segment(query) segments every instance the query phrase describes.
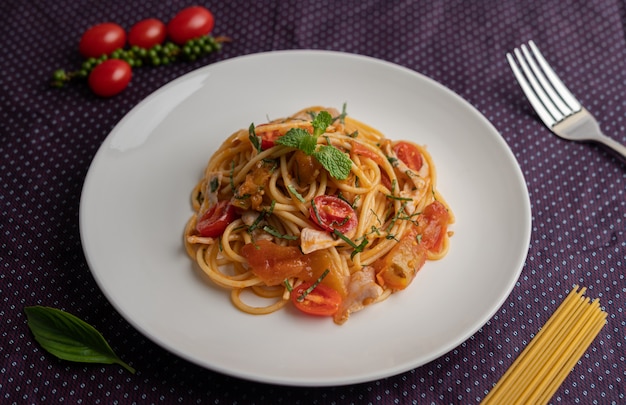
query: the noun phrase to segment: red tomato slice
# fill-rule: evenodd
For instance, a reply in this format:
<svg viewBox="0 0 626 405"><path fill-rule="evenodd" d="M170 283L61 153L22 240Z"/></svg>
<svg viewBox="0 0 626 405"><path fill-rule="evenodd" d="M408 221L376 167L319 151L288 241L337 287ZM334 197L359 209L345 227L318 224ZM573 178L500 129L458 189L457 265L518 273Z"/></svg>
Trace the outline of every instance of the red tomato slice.
<svg viewBox="0 0 626 405"><path fill-rule="evenodd" d="M428 251L437 252L441 250L443 241L450 221L450 214L442 203L435 201L424 209L417 219L418 225L411 228L391 250L388 254L377 260L373 265L376 270L376 277L379 284L397 290L405 289L412 281L417 273L425 263Z"/></svg>
<svg viewBox="0 0 626 405"><path fill-rule="evenodd" d="M200 235L206 237L217 237L221 235L229 224L235 220L237 215L235 207L228 201L224 200L219 202L212 207L197 221L196 228Z"/></svg>
<svg viewBox="0 0 626 405"><path fill-rule="evenodd" d="M310 216L312 221L322 229L331 232L338 231L345 234L357 227L358 221L356 213L352 207L345 201L335 196L325 195L314 197L310 210Z"/></svg>
<svg viewBox="0 0 626 405"><path fill-rule="evenodd" d="M305 313L310 315L321 316L331 316L336 313L342 301L341 295L334 289L323 284L319 284L305 296L305 292L314 284L305 282L294 288L290 295L292 302L296 308Z"/></svg>
<svg viewBox="0 0 626 405"><path fill-rule="evenodd" d="M265 131L263 127L269 124L262 124L255 127L255 133L261 140L261 149L266 150L274 146L277 139L283 135L279 130Z"/></svg>
<svg viewBox="0 0 626 405"><path fill-rule="evenodd" d="M381 157L370 149L366 147L360 142L352 141L352 153L366 157L371 159L380 165L382 165Z"/></svg>
<svg viewBox="0 0 626 405"><path fill-rule="evenodd" d="M410 168L415 171L419 171L423 164L423 159L421 154L418 148L414 145L410 143L406 142L400 142L395 145L393 149L397 156L401 160Z"/></svg>
<svg viewBox="0 0 626 405"><path fill-rule="evenodd" d="M423 211L418 218L418 232L421 236L420 245L432 252L437 252L441 250L444 237L447 231L447 227L450 221L450 214L444 205L438 201L434 201L434 202L425 207Z"/></svg>

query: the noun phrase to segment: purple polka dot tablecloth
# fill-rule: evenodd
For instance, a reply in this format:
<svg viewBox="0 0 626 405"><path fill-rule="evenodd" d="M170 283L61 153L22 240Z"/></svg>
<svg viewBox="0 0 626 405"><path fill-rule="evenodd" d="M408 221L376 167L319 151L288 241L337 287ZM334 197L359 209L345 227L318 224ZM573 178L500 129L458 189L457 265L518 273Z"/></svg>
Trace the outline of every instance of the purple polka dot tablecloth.
<svg viewBox="0 0 626 405"><path fill-rule="evenodd" d="M8 404L71 403L98 404L156 403L169 404L461 404L480 403L574 286L587 286L587 295L598 299L608 315L607 323L551 399L554 404L626 404L626 161L599 144L567 142L556 137L539 121L513 77L504 55L532 39L575 95L598 119L605 134L626 145L626 2L614 0L559 0L411 1L407 0L319 1L290 0L184 2L176 0L42 1L5 0L0 6L0 205L0 402ZM526 180L532 211L532 231L528 254L520 276L509 297L484 326L457 347L425 365L385 379L335 387L281 386L248 381L206 369L173 355L139 332L113 308L94 280L82 251L79 227L80 196L87 171L101 143L126 113L157 89L194 69L242 55L288 49L331 50L370 56L420 72L450 89L477 108L496 128L514 154ZM59 89L49 86L53 70L81 66L78 42L82 32L96 23L112 21L127 29L139 20L152 17L167 21L179 10L197 3L209 8L215 16L214 34L230 37L221 50L188 62L134 69L130 85L120 94L110 98L97 98L81 80ZM116 353L138 371L134 375L117 366L61 361L41 348L28 328L24 307L35 305L49 306L71 312L100 330ZM489 254L489 240L485 240L483 254Z"/></svg>

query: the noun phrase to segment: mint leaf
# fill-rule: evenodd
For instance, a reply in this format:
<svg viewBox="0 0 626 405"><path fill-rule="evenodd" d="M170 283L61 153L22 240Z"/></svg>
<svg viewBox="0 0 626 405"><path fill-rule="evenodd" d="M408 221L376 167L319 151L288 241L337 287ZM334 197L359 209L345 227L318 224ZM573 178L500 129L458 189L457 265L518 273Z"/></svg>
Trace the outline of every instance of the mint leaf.
<svg viewBox="0 0 626 405"><path fill-rule="evenodd" d="M45 350L61 359L77 362L112 364L119 364L134 375L135 369L118 358L104 338L95 328L73 315L58 309L40 306L31 306L24 308L28 321L28 325L36 340Z"/></svg>
<svg viewBox="0 0 626 405"><path fill-rule="evenodd" d="M276 143L286 146L302 150L305 154L310 155L314 152L317 144L317 138L311 135L305 130L301 128L292 128L283 136L277 139Z"/></svg>
<svg viewBox="0 0 626 405"><path fill-rule="evenodd" d="M314 128L313 135L316 137L324 133L327 127L332 123L333 119L331 115L326 111L322 109L315 117L312 122L313 130Z"/></svg>
<svg viewBox="0 0 626 405"><path fill-rule="evenodd" d="M331 176L340 180L345 180L349 175L352 165L351 159L337 148L331 145L322 145L318 148L317 142L318 136L325 133L328 126L333 122L333 118L328 112L323 110L318 113L313 119L312 124L314 131L313 136L301 128L292 128L283 136L277 139L275 143L301 150L306 154L314 156L324 168L329 172ZM328 144L331 141L327 140Z"/></svg>
<svg viewBox="0 0 626 405"><path fill-rule="evenodd" d="M349 175L352 165L351 159L345 154L335 147L327 145L322 145L313 155L332 176L340 180L345 180Z"/></svg>

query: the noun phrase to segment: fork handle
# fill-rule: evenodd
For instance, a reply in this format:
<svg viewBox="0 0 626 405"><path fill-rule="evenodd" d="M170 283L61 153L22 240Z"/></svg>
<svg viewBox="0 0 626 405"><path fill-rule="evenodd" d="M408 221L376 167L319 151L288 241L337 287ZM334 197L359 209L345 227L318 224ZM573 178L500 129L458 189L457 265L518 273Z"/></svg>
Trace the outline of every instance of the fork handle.
<svg viewBox="0 0 626 405"><path fill-rule="evenodd" d="M594 139L615 151L617 153L622 156L622 158L626 159L626 146L603 134L599 137Z"/></svg>

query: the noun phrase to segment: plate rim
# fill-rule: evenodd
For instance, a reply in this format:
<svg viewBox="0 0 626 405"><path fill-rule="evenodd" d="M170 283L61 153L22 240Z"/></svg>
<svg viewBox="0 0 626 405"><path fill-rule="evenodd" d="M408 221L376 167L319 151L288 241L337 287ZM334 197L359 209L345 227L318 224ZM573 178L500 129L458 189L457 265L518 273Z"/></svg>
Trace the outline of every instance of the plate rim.
<svg viewBox="0 0 626 405"><path fill-rule="evenodd" d="M109 302L127 322L149 339L164 349L178 356L202 367L228 375L256 382L293 386L335 386L366 382L395 375L423 365L442 356L460 345L481 329L506 302L518 281L526 261L531 240L532 218L530 199L523 173L516 158L505 139L487 118L475 107L459 95L442 84L416 71L389 61L374 58L369 56L337 51L296 49L254 53L234 57L195 69L177 78L157 89L128 111L109 133L98 149L91 162L81 192L79 211L79 220L80 236L84 255L90 271L103 294ZM298 378L286 379L260 376L256 373L236 372L227 368L209 364L205 361L188 356L185 352L168 345L159 338L154 336L124 310L105 288L87 250L85 223L85 203L97 165L104 156L113 135L119 131L130 117L147 103L155 99L172 87L177 86L194 75L230 64L237 63L251 59L280 56L303 55L324 55L334 58L347 58L368 63L380 64L385 67L407 73L427 82L456 99L496 135L495 139L508 155L507 160L511 161L519 183L523 184L525 225L523 238L526 242L517 261L517 268L510 280L505 293L501 293L499 301L492 306L492 310L475 322L479 326L468 331L454 342L443 348L424 363L409 368L403 367L396 367L384 373L370 373L335 381L304 381Z"/></svg>

